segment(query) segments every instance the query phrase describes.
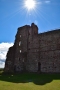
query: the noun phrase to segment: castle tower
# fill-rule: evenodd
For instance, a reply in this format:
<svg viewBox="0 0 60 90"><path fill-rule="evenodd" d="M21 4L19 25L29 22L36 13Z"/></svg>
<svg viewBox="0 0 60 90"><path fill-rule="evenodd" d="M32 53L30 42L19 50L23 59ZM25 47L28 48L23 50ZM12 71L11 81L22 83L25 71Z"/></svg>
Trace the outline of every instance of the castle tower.
<svg viewBox="0 0 60 90"><path fill-rule="evenodd" d="M29 64L29 57L28 59L29 55L32 59L31 55L32 57L31 53L32 54L32 53L33 52L29 53L33 46L33 37L37 35L38 33L38 28L37 27L33 22L31 26L27 25L19 28L18 29L16 36L15 43L16 48L15 59L14 67L16 71L24 71L28 70L28 66L30 69Z"/></svg>
<svg viewBox="0 0 60 90"><path fill-rule="evenodd" d="M15 60L14 67L16 71L25 71L26 69L27 58L28 48L28 31L30 27L31 26L26 25L26 26L19 28L18 29L16 36L15 43L16 47Z"/></svg>
<svg viewBox="0 0 60 90"><path fill-rule="evenodd" d="M14 46L10 48L7 54L6 62L5 65L6 63L5 68L5 72L7 67L8 69L9 67L9 71L13 70L14 72L18 71L16 72L26 71L30 71L28 70L32 71L33 69L32 70L33 66L33 63L31 62L34 62L33 57L34 59L33 54L34 50L33 47L34 49L34 44L32 44L37 42L35 41L34 43L34 37L35 39L38 34L38 27L33 23L30 25L32 26L26 25L22 27L18 28L17 33L15 37ZM12 64L10 66L6 64L9 62ZM13 58L12 56L13 54Z"/></svg>

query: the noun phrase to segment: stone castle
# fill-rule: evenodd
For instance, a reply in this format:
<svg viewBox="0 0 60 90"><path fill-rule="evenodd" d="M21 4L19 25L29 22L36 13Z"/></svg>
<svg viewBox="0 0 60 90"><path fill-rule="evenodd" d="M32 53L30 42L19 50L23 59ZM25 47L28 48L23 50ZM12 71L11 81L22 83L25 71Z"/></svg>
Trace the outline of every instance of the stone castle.
<svg viewBox="0 0 60 90"><path fill-rule="evenodd" d="M60 73L60 31L59 29L46 32L42 33L39 33L38 35L38 28L33 22L30 27L30 25L26 25L22 27L19 27L17 31L17 33L15 37L14 45L11 47L9 49L6 56L6 59L4 71L7 72L27 72L25 71L30 72L38 72L53 73Z"/></svg>

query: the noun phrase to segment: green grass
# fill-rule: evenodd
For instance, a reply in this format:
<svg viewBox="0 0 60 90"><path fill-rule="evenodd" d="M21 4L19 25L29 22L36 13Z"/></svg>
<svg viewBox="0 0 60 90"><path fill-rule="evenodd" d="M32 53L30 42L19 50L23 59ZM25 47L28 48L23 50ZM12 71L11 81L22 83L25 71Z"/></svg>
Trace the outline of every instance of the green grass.
<svg viewBox="0 0 60 90"><path fill-rule="evenodd" d="M4 74L0 73L0 90L60 90L60 74L43 74L29 73L15 74Z"/></svg>

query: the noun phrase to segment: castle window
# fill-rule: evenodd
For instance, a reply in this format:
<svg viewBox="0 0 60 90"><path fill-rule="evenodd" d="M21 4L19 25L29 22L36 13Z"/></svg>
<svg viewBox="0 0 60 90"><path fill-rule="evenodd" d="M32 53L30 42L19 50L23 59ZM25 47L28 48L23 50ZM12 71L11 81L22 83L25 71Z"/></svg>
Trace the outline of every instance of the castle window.
<svg viewBox="0 0 60 90"><path fill-rule="evenodd" d="M21 46L21 40L19 43L19 46Z"/></svg>
<svg viewBox="0 0 60 90"><path fill-rule="evenodd" d="M20 62L20 57L19 60Z"/></svg>
<svg viewBox="0 0 60 90"><path fill-rule="evenodd" d="M23 61L24 63L24 59L23 57Z"/></svg>
<svg viewBox="0 0 60 90"><path fill-rule="evenodd" d="M20 36L21 38L21 35Z"/></svg>
<svg viewBox="0 0 60 90"><path fill-rule="evenodd" d="M21 49L20 52L21 54Z"/></svg>
<svg viewBox="0 0 60 90"><path fill-rule="evenodd" d="M29 34L30 36L30 31Z"/></svg>
<svg viewBox="0 0 60 90"><path fill-rule="evenodd" d="M31 48L27 49L30 50L30 49Z"/></svg>

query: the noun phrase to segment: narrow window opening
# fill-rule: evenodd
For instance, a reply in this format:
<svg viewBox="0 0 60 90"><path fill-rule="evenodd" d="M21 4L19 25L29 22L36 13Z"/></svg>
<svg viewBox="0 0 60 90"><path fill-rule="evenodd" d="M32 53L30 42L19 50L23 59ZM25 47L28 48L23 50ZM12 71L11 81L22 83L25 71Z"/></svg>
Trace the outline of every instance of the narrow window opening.
<svg viewBox="0 0 60 90"><path fill-rule="evenodd" d="M30 31L29 34L30 36Z"/></svg>
<svg viewBox="0 0 60 90"><path fill-rule="evenodd" d="M30 50L30 49L31 48L27 49Z"/></svg>
<svg viewBox="0 0 60 90"><path fill-rule="evenodd" d="M20 62L20 57L19 60Z"/></svg>
<svg viewBox="0 0 60 90"><path fill-rule="evenodd" d="M20 52L21 54L21 49Z"/></svg>
<svg viewBox="0 0 60 90"><path fill-rule="evenodd" d="M38 62L38 71L42 72L41 71L41 64L42 63Z"/></svg>
<svg viewBox="0 0 60 90"><path fill-rule="evenodd" d="M21 40L19 43L19 46L21 46Z"/></svg>
<svg viewBox="0 0 60 90"><path fill-rule="evenodd" d="M20 36L21 38L21 35Z"/></svg>
<svg viewBox="0 0 60 90"><path fill-rule="evenodd" d="M23 61L24 63L24 59L23 57Z"/></svg>

